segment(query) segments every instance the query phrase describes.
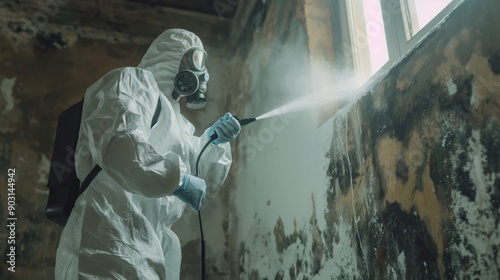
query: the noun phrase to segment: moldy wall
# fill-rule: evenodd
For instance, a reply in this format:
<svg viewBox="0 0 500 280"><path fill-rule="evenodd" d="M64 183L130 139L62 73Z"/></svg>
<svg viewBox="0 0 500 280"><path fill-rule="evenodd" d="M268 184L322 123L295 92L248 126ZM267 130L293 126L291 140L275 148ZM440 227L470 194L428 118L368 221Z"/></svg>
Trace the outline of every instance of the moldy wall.
<svg viewBox="0 0 500 280"><path fill-rule="evenodd" d="M500 35L499 2L495 0L467 1L457 8L446 22L384 76L371 84L363 95L342 108L316 128L316 118L325 113L307 111L259 121L244 128L237 142L239 152L232 173L229 228L231 279L462 279L467 278L496 279L500 277ZM232 90L244 95L231 98L232 106L246 117L259 115L302 95L313 94L315 59L329 60L311 30L311 1L256 1L245 7L248 18L243 25L234 24L241 32L233 32L233 41L240 42L232 62L235 69ZM321 9L312 19L320 20L329 9Z"/></svg>

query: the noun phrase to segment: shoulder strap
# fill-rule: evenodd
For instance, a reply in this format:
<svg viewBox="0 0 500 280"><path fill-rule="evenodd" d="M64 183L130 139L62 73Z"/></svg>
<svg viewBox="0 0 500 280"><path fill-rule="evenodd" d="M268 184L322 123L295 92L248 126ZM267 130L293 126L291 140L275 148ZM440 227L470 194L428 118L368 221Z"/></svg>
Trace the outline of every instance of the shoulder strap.
<svg viewBox="0 0 500 280"><path fill-rule="evenodd" d="M161 109L161 107L160 96L158 99L156 108L154 114L152 118L151 124L151 128L155 125L159 118L160 113Z"/></svg>
<svg viewBox="0 0 500 280"><path fill-rule="evenodd" d="M102 168L98 165L96 165L87 176L84 180L80 188L80 190L79 195L83 193L90 184L91 182L97 175L101 170Z"/></svg>

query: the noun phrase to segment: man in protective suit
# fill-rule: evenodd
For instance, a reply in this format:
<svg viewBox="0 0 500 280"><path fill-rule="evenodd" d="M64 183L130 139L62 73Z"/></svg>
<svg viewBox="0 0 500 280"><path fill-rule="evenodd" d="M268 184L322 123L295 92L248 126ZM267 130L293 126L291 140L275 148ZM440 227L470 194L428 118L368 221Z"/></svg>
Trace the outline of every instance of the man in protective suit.
<svg viewBox="0 0 500 280"><path fill-rule="evenodd" d="M185 97L189 108L201 108L206 102L205 92L208 75L204 64L206 56L201 40L193 33L179 29L172 29L164 32L154 41L137 67L129 67L113 70L89 87L85 94L81 126L75 158L77 174L81 182L97 164L103 169L78 199L62 233L57 253L55 272L55 279L179 279L181 256L180 240L170 228L181 216L187 203L193 210L199 210L207 189L220 187L225 179L231 164L231 150L228 142L236 137L241 128L237 120L227 113L199 137L193 135L195 128L180 114L179 99ZM199 163L199 177L193 176L197 157L201 149L215 132L219 137L208 146Z"/></svg>

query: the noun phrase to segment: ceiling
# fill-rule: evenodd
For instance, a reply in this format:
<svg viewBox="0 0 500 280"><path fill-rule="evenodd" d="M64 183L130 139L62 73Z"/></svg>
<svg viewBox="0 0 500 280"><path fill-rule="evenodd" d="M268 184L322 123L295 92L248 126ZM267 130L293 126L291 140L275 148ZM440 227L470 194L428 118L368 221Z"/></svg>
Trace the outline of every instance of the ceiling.
<svg viewBox="0 0 500 280"><path fill-rule="evenodd" d="M81 38L85 39L102 40L115 43L148 43L164 30L168 28L184 28L193 31L203 39L215 45L222 44L229 34L229 25L238 7L230 5L236 1L232 0L150 0L143 1L133 0L16 0L16 1L0 1L0 31L9 37L10 41L36 38L45 40L52 38L60 41L54 43L58 47L64 47Z"/></svg>

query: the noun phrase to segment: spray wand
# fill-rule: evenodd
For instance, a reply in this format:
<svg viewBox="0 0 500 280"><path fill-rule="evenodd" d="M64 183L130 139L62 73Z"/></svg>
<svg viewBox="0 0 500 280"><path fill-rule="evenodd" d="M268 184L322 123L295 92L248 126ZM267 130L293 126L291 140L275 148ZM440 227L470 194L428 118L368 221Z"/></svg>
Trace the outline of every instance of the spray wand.
<svg viewBox="0 0 500 280"><path fill-rule="evenodd" d="M256 118L248 118L240 120L239 118L235 116L235 117L239 122L241 126L243 126L251 123L257 120Z"/></svg>

